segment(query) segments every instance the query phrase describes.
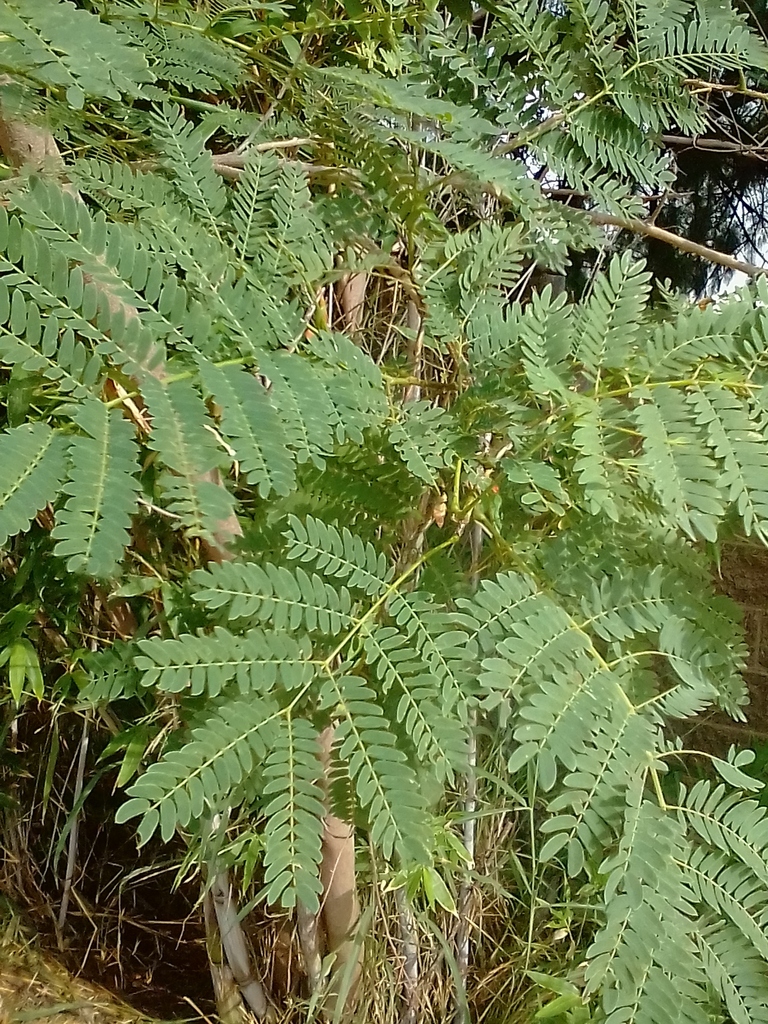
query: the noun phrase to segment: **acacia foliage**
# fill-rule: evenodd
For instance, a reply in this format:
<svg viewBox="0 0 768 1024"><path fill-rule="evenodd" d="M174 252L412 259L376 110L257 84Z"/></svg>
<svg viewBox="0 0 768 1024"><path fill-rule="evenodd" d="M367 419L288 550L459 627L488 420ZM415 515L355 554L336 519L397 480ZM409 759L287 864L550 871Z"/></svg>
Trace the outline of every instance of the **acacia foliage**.
<svg viewBox="0 0 768 1024"><path fill-rule="evenodd" d="M6 421L1 437L0 540L21 577L47 552L57 575L131 599L143 627L135 638L91 654L79 701L148 715L174 701L176 729L145 755L117 817L138 820L138 837L206 839L216 820L257 821L263 830L263 897L317 910L323 801L367 829L377 856L406 873L430 864L441 842L432 795L461 786L473 721L493 730L511 780L527 779L528 800L542 812L537 859L600 897L582 993L599 1021L710 1021L714 1001L739 1022L764 1020L768 989L766 820L741 753L713 762L721 778L670 794L663 773L678 756L673 724L714 707L742 715L744 649L734 607L711 593L707 547L736 530L765 541L768 528L768 287L762 280L709 307L651 307L649 273L628 254L611 259L580 303L545 291L521 301L531 261L562 269L569 250L597 241L588 219L548 200L522 157L547 163L609 213L637 214L641 190L671 181L652 139L671 121L697 130L703 114L685 79L766 64L765 49L724 4L505 5L482 44L460 22L408 5L395 40L380 39L376 67L360 72L330 28L274 15L245 30L218 12L125 0L99 5L10 0L0 18L8 37L6 110L41 107L67 148L67 183L32 174L13 183L0 214L0 349ZM241 34L284 66L290 91L280 118L256 117L237 101L252 90ZM343 268L381 283L354 338L327 301ZM334 724L330 793L324 793L316 738ZM205 565L226 527L234 559ZM326 32L325 47L309 53L295 37ZM42 541L33 521L49 507L54 526ZM414 379L422 397L402 402ZM132 141L118 146L118 122Z"/></svg>

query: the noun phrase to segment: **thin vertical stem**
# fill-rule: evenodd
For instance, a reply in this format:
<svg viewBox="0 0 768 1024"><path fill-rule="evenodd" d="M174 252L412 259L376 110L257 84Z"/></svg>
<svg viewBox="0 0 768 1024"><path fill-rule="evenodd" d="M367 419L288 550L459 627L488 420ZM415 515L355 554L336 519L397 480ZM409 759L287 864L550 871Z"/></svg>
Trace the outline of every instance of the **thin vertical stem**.
<svg viewBox="0 0 768 1024"><path fill-rule="evenodd" d="M469 721L468 762L465 790L464 807L463 840L466 851L470 869L474 867L476 843L477 777L477 713L472 709ZM457 934L457 964L465 991L470 959L470 915L472 896L472 885L469 877L465 876L460 887L459 900L459 922ZM471 555L470 577L473 589L477 588L479 581L479 566L482 552L483 530L481 522L472 521L469 535ZM487 444L487 437L482 440Z"/></svg>
<svg viewBox="0 0 768 1024"><path fill-rule="evenodd" d="M299 941L309 988L310 996L314 996L318 990L320 984L322 972L322 960L318 916L310 911L300 900L297 904L297 922Z"/></svg>
<svg viewBox="0 0 768 1024"><path fill-rule="evenodd" d="M405 1003L401 1024L416 1024L418 1018L419 984L420 971L418 938L414 916L406 895L405 888L401 887L395 891L403 956Z"/></svg>
<svg viewBox="0 0 768 1024"><path fill-rule="evenodd" d="M474 863L476 842L477 779L476 771L477 763L476 712L472 711L470 720L469 750L464 805L463 841L471 867ZM469 966L470 952L470 929L469 918L472 890L470 879L465 877L461 885L459 897L459 923L457 945L457 960L462 979L466 981Z"/></svg>
<svg viewBox="0 0 768 1024"><path fill-rule="evenodd" d="M72 888L77 859L81 810L78 805L82 795L84 783L84 776L89 739L90 710L84 716L78 759L73 798L73 819L69 835L67 861L61 902L57 925L59 946L62 942L62 934L66 919Z"/></svg>
<svg viewBox="0 0 768 1024"><path fill-rule="evenodd" d="M409 342L407 352L407 362L412 375L416 380L421 379L423 371L422 361L423 351L424 325L423 320L416 303L413 299L409 299L406 311L406 320L408 329L413 333L413 337ZM421 387L416 384L411 384L406 389L403 404L420 400L421 396Z"/></svg>

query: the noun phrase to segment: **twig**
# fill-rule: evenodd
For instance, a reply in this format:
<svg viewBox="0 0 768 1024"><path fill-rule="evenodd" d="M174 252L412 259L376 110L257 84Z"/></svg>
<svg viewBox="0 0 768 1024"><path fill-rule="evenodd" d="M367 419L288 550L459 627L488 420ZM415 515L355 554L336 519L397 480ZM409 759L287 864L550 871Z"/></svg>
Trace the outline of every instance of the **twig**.
<svg viewBox="0 0 768 1024"><path fill-rule="evenodd" d="M204 893L203 903L206 945L218 1019L223 1024L249 1024L252 1018L247 1014L240 992L224 954L211 892L209 890Z"/></svg>
<svg viewBox="0 0 768 1024"><path fill-rule="evenodd" d="M337 817L329 805L323 820L320 872L323 892L320 915L323 926L328 953L335 955L323 1011L326 1020L351 1021L358 985L362 970L362 944L359 940L360 907L357 889L357 876L354 825ZM318 736L319 755L323 769L323 782L326 789L326 801L330 804L327 788L331 777L331 757L335 732L333 725L329 725Z"/></svg>
<svg viewBox="0 0 768 1024"><path fill-rule="evenodd" d="M185 994L182 999L189 1004L197 1013L202 1020L207 1024L214 1024L214 1021L202 1011L192 999Z"/></svg>
<svg viewBox="0 0 768 1024"><path fill-rule="evenodd" d="M553 114L537 125L507 142L497 146L494 152L498 155L503 155L521 148L564 121L569 116L567 112L561 111ZM594 102L595 97L589 102Z"/></svg>
<svg viewBox="0 0 768 1024"><path fill-rule="evenodd" d="M350 337L354 337L359 329L364 311L366 296L370 279L370 274L363 272L348 272L343 274L336 284L338 303L342 311L342 320L343 328Z"/></svg>
<svg viewBox="0 0 768 1024"><path fill-rule="evenodd" d="M762 267L739 260L732 256L710 247L690 240L637 218L623 218L613 215L596 211L584 211L594 224L613 226L661 241L678 249L734 271L739 271L751 277L756 277L768 272L768 267ZM555 198L581 198L581 194L562 189L544 190L543 192ZM485 192L499 197L498 187L486 183L481 185ZM450 175L441 180L440 184L444 185L454 181L456 176ZM504 147L496 152L507 152ZM766 159L768 159L768 149L766 149Z"/></svg>
<svg viewBox="0 0 768 1024"><path fill-rule="evenodd" d="M636 218L623 218L595 211L588 211L587 215L595 224L613 226L664 242L680 250L735 271L741 272L751 277L756 277L768 272L768 267L762 267L739 260L734 257L705 245L694 242L674 233L655 226Z"/></svg>
<svg viewBox="0 0 768 1024"><path fill-rule="evenodd" d="M464 802L463 840L470 867L474 867L476 844L477 775L477 712L473 709L469 716L468 758ZM471 907L472 887L469 876L465 875L460 885L458 912L459 918L457 937L457 966L465 992L470 956L470 927L469 916ZM473 520L469 535L471 554L470 579L473 589L477 588L479 581L479 568L482 551L483 531L482 524L477 520ZM489 448L491 435L484 435L481 441L484 448ZM461 1014L461 1004L456 1007ZM463 1024L471 1024L466 1019Z"/></svg>
<svg viewBox="0 0 768 1024"><path fill-rule="evenodd" d="M138 504L146 508L150 511L158 515L177 521L181 520L181 516L173 513L160 507L141 497L136 498Z"/></svg>
<svg viewBox="0 0 768 1024"><path fill-rule="evenodd" d="M82 809L78 806L83 790L85 766L89 739L90 711L87 711L84 718L78 758L73 798L73 820L69 836L67 862L61 902L57 925L59 943L61 947L63 929L65 924L73 883L74 874L77 860L80 818Z"/></svg>
<svg viewBox="0 0 768 1024"><path fill-rule="evenodd" d="M589 194L579 190L565 187L547 187L545 186L541 188L541 193L549 198L562 199L576 199L582 201L586 201L591 199ZM665 192L667 193L642 194L638 194L632 197L643 203L659 202L665 198L687 198L691 193Z"/></svg>
<svg viewBox="0 0 768 1024"><path fill-rule="evenodd" d="M306 52L309 40L304 34L301 41L301 48L299 58L290 69L283 82L278 92L261 117L257 126L238 148L239 152L245 152L251 145L255 136L271 117L290 85L299 62L306 60Z"/></svg>

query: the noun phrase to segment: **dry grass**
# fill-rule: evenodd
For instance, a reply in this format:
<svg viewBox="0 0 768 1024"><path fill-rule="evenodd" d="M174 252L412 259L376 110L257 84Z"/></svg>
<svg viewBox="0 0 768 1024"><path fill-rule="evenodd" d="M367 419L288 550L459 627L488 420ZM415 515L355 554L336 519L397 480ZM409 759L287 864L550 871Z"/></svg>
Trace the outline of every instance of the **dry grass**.
<svg viewBox="0 0 768 1024"><path fill-rule="evenodd" d="M22 928L16 918L12 917L4 924L0 939L0 1023L5 1024L26 1024L38 1021L54 1024L146 1024L147 1019L105 989L72 976L51 956L38 949L31 938Z"/></svg>

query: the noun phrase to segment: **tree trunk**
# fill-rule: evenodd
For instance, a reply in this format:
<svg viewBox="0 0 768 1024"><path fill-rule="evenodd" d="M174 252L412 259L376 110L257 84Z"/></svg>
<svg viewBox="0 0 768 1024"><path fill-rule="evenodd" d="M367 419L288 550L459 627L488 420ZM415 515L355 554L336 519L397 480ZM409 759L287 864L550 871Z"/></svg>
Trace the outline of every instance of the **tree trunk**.
<svg viewBox="0 0 768 1024"><path fill-rule="evenodd" d="M360 912L356 881L354 826L342 820L329 810L324 819L322 841L322 856L320 871L323 888L323 899L321 914L329 952L335 955L325 1008L326 1016L332 1019L338 1014L344 1019L349 1015L361 974L362 948L355 945L354 932L359 920ZM328 726L319 737L320 750L326 777L330 775L330 762L334 733L334 726ZM338 1006L341 998L344 1006ZM349 977L349 985L344 984Z"/></svg>

